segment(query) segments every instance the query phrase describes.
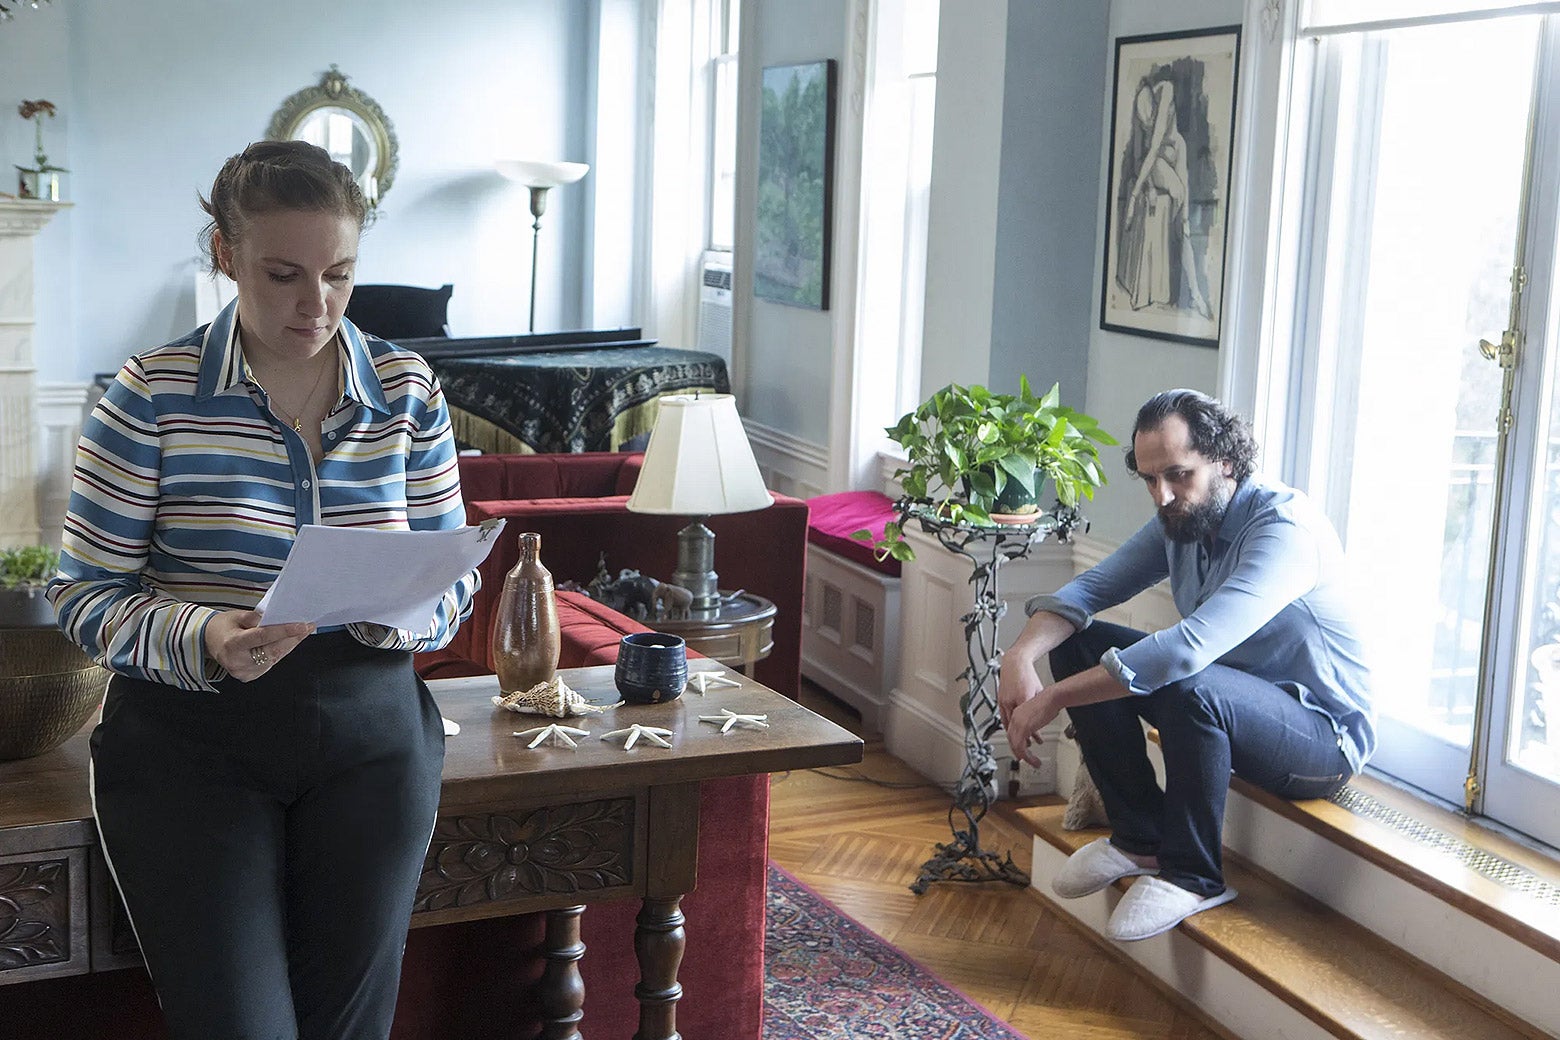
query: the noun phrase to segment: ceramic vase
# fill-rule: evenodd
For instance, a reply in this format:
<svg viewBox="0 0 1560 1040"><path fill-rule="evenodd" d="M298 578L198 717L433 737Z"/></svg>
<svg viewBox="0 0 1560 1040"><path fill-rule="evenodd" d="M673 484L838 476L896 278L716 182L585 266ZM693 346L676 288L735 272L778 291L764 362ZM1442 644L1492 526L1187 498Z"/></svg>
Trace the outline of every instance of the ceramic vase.
<svg viewBox="0 0 1560 1040"><path fill-rule="evenodd" d="M686 641L678 635L654 632L626 634L621 640L614 675L616 687L626 702L636 704L651 704L675 699L683 693L687 683Z"/></svg>
<svg viewBox="0 0 1560 1040"><path fill-rule="evenodd" d="M553 579L540 560L541 535L532 531L518 535L519 559L506 576L494 616L491 641L494 668L503 693L527 690L554 677L560 654L560 634Z"/></svg>

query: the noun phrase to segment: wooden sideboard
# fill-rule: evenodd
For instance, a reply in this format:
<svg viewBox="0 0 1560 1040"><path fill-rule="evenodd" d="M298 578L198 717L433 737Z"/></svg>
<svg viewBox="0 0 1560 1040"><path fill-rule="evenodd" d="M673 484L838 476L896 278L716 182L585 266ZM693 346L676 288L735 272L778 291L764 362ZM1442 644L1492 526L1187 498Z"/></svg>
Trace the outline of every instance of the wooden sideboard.
<svg viewBox="0 0 1560 1040"><path fill-rule="evenodd" d="M496 710L489 700L498 690L493 676L429 682L443 715L462 727L447 743L440 812L425 863L412 921L413 927L539 911L548 912L542 999L549 1035L567 1036L581 1015L579 915L593 901L634 896L644 901L633 940L642 972L634 988L641 1007L641 1038L675 1036L676 972L684 947L680 900L696 883L699 780L860 761L860 739L752 680L736 675L740 683L658 705L621 706L568 724L589 730L577 748L531 748L511 734L552 720ZM88 791L88 726L59 749L32 759L0 764L0 985L138 964L139 953L97 847ZM562 672L568 684L599 705L616 701L611 665ZM631 751L600 736L635 723L671 730L671 750L639 741ZM698 718L724 709L767 716L769 729L735 727L727 732ZM714 661L693 661L691 671L715 667Z"/></svg>

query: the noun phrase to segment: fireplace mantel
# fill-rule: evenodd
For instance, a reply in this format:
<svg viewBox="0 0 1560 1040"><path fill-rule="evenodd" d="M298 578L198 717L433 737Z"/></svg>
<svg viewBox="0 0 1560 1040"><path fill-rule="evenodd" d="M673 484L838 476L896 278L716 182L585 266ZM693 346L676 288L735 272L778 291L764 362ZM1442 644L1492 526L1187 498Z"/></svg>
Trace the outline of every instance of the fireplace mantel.
<svg viewBox="0 0 1560 1040"><path fill-rule="evenodd" d="M0 546L38 543L39 535L37 491L38 468L35 445L37 376L34 360L34 237L56 213L71 206L67 203L0 198Z"/></svg>

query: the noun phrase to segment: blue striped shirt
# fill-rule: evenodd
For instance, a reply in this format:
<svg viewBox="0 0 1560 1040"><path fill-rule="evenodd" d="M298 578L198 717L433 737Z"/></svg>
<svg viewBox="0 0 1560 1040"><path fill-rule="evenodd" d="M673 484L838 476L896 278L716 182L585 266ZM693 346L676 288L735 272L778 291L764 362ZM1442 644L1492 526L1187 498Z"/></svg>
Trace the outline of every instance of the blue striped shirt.
<svg viewBox="0 0 1560 1040"><path fill-rule="evenodd" d="M277 417L243 359L234 300L207 328L128 360L83 427L63 534L60 571L47 590L64 632L100 663L118 673L193 690L211 690L227 673L204 650L204 628L219 610L254 608L283 566L300 526L310 524L396 530L433 530L460 527L465 519L448 411L436 379L422 357L361 333L344 319L335 346L342 356L341 394L322 426L323 459L316 465L302 436ZM472 571L448 590L425 630L415 633L367 623L346 626L355 639L373 647L419 651L444 647L469 611L480 578Z"/></svg>

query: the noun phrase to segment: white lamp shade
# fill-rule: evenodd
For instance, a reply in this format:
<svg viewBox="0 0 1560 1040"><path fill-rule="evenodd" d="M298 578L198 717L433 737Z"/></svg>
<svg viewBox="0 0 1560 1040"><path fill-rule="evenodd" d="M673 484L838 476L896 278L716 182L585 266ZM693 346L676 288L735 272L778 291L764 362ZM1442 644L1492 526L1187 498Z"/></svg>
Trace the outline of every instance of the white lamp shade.
<svg viewBox="0 0 1560 1040"><path fill-rule="evenodd" d="M742 512L768 507L774 501L764 484L736 408L734 396L727 394L673 395L660 398L658 416L647 447L643 467L626 507L634 512L696 516Z"/></svg>
<svg viewBox="0 0 1560 1040"><path fill-rule="evenodd" d="M589 164L574 162L505 159L495 162L496 169L508 179L522 183L529 187L552 188L576 182L588 172Z"/></svg>

